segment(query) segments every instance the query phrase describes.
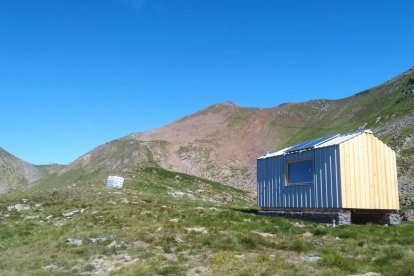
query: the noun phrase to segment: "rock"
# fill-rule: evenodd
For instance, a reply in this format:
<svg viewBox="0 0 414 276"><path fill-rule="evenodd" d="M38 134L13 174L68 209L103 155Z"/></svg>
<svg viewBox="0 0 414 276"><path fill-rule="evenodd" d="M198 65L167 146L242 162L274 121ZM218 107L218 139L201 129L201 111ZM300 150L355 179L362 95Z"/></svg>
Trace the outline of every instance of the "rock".
<svg viewBox="0 0 414 276"><path fill-rule="evenodd" d="M401 216L403 221L409 221L414 222L414 210L413 210L409 209L411 210L407 210L403 212L402 212Z"/></svg>
<svg viewBox="0 0 414 276"><path fill-rule="evenodd" d="M251 219L243 219L244 222L251 222Z"/></svg>
<svg viewBox="0 0 414 276"><path fill-rule="evenodd" d="M26 220L30 220L37 219L41 216L38 215L34 215L36 216L27 216L23 219Z"/></svg>
<svg viewBox="0 0 414 276"><path fill-rule="evenodd" d="M55 220L54 222L53 220L53 225L57 227L61 227L61 226L65 225L65 221L61 220Z"/></svg>
<svg viewBox="0 0 414 276"><path fill-rule="evenodd" d="M304 237L308 237L308 238L313 236L314 235L310 232L306 232L301 235Z"/></svg>
<svg viewBox="0 0 414 276"><path fill-rule="evenodd" d="M186 194L185 193L178 191L172 191L168 192L169 195L175 198L182 197Z"/></svg>
<svg viewBox="0 0 414 276"><path fill-rule="evenodd" d="M111 249L113 248L117 248L121 247L118 245L116 241L113 241L112 243L107 246L107 248Z"/></svg>
<svg viewBox="0 0 414 276"><path fill-rule="evenodd" d="M208 233L208 230L206 228L202 227L197 227L193 228L185 228L186 231L190 233L192 232L206 234Z"/></svg>
<svg viewBox="0 0 414 276"><path fill-rule="evenodd" d="M174 219L170 219L169 222L176 223L180 222L179 221L179 219L175 218Z"/></svg>
<svg viewBox="0 0 414 276"><path fill-rule="evenodd" d="M28 205L24 204L14 204L16 205L9 206L7 207L7 211L12 212L10 211L16 210L17 212L29 210L32 208Z"/></svg>
<svg viewBox="0 0 414 276"><path fill-rule="evenodd" d="M124 258L125 262L129 262L132 261L132 257L128 255L125 255Z"/></svg>
<svg viewBox="0 0 414 276"><path fill-rule="evenodd" d="M100 237L96 238L91 238L88 240L92 243L103 242L107 240L107 238L105 237Z"/></svg>
<svg viewBox="0 0 414 276"><path fill-rule="evenodd" d="M340 241L341 239L342 238L336 237L335 240Z"/></svg>
<svg viewBox="0 0 414 276"><path fill-rule="evenodd" d="M69 212L63 213L62 214L63 216L67 218L68 218L80 213L83 213L85 209L77 209Z"/></svg>
<svg viewBox="0 0 414 276"><path fill-rule="evenodd" d="M304 262L311 263L315 263L319 262L322 258L319 256L307 256L309 257L304 256L306 257L301 257L301 258Z"/></svg>
<svg viewBox="0 0 414 276"><path fill-rule="evenodd" d="M263 237L273 237L276 235L269 233L264 233L253 231L251 231L251 233L259 235Z"/></svg>
<svg viewBox="0 0 414 276"><path fill-rule="evenodd" d="M215 207L212 207L208 209L211 211L219 211L219 209Z"/></svg>
<svg viewBox="0 0 414 276"><path fill-rule="evenodd" d="M129 200L126 198L124 198L122 202L124 204L129 204Z"/></svg>
<svg viewBox="0 0 414 276"><path fill-rule="evenodd" d="M44 219L49 220L54 217L51 215L50 215Z"/></svg>
<svg viewBox="0 0 414 276"><path fill-rule="evenodd" d="M303 224L301 224L297 222L292 226L299 228L302 228L307 227Z"/></svg>
<svg viewBox="0 0 414 276"><path fill-rule="evenodd" d="M59 267L55 264L50 264L50 265L42 267L44 271L45 270L57 270Z"/></svg>
<svg viewBox="0 0 414 276"><path fill-rule="evenodd" d="M369 273L362 274L348 275L349 276L381 276L381 274L374 272L367 272Z"/></svg>
<svg viewBox="0 0 414 276"><path fill-rule="evenodd" d="M175 239L176 242L179 243L184 243L184 239L183 241L181 238L177 236Z"/></svg>
<svg viewBox="0 0 414 276"><path fill-rule="evenodd" d="M84 243L82 242L84 241L71 238L67 238L69 239L66 239L66 244L71 245L81 246Z"/></svg>

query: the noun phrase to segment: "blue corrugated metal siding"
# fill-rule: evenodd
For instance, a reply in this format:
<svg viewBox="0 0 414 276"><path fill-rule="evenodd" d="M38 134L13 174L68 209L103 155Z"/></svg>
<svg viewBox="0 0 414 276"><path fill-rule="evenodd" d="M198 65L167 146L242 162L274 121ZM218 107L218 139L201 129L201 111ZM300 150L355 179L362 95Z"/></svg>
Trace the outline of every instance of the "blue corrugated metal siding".
<svg viewBox="0 0 414 276"><path fill-rule="evenodd" d="M259 159L257 165L257 182L258 206L262 208L341 208L341 201L339 163L339 146L334 146L280 156L263 159ZM314 166L314 183L310 184L285 186L285 162L289 160L298 160L312 158Z"/></svg>

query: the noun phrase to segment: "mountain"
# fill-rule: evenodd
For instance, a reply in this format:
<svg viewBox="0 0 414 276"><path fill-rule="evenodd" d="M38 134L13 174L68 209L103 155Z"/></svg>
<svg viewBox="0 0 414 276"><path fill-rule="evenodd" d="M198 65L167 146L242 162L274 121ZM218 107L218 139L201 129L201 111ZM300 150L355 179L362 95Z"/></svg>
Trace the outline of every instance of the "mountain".
<svg viewBox="0 0 414 276"><path fill-rule="evenodd" d="M403 202L414 202L414 115L414 68L406 72L380 85L340 100L315 100L303 103L287 103L271 108L245 108L230 102L213 105L161 128L146 132L138 132L102 145L84 155L65 167L55 166L35 167L4 153L10 165L2 161L3 167L1 171L2 186L26 185L43 177L44 187L53 187L56 183L60 185L78 183L97 177L103 181L105 176L109 174L125 175L146 167L157 167L192 175L255 192L256 158L267 150L276 150L309 139L326 135L354 131L361 128L370 128L381 139L397 152L401 191Z"/></svg>
<svg viewBox="0 0 414 276"><path fill-rule="evenodd" d="M0 193L11 189L15 189L25 187L41 178L43 174L37 167L22 160L5 151L4 149L0 148Z"/></svg>
<svg viewBox="0 0 414 276"><path fill-rule="evenodd" d="M58 174L69 182L73 181L73 175L77 179L82 179L84 175L117 173L121 175L148 166L157 166L170 170L185 173L220 182L251 191L255 190L255 174L256 158L266 150L276 150L305 140L330 134L349 132L362 128L370 128L386 143L396 150L398 157L398 165L403 192L413 188L414 169L413 165L414 157L414 68L378 86L340 100L315 100L303 103L289 103L270 108L244 108L230 102L214 105L163 127L152 131L135 133L103 145L81 157L62 170Z"/></svg>

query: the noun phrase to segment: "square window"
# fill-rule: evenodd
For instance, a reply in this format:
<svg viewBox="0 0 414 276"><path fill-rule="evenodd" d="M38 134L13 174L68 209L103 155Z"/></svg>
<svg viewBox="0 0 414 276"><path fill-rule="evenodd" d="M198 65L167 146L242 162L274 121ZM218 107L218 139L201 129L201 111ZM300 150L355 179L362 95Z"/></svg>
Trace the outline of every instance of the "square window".
<svg viewBox="0 0 414 276"><path fill-rule="evenodd" d="M286 185L293 185L312 184L313 182L313 160L311 159L305 159L307 160L291 161L287 161L286 164Z"/></svg>

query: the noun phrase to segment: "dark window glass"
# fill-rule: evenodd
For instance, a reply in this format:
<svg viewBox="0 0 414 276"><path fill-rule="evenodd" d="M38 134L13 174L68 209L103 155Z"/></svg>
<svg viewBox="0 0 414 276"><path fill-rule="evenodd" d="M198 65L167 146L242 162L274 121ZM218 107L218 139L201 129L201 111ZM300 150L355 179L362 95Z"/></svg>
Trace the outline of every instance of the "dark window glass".
<svg viewBox="0 0 414 276"><path fill-rule="evenodd" d="M313 182L313 160L305 160L301 161L295 162L290 162L287 164L288 168L287 172L288 174L288 184L314 183Z"/></svg>

